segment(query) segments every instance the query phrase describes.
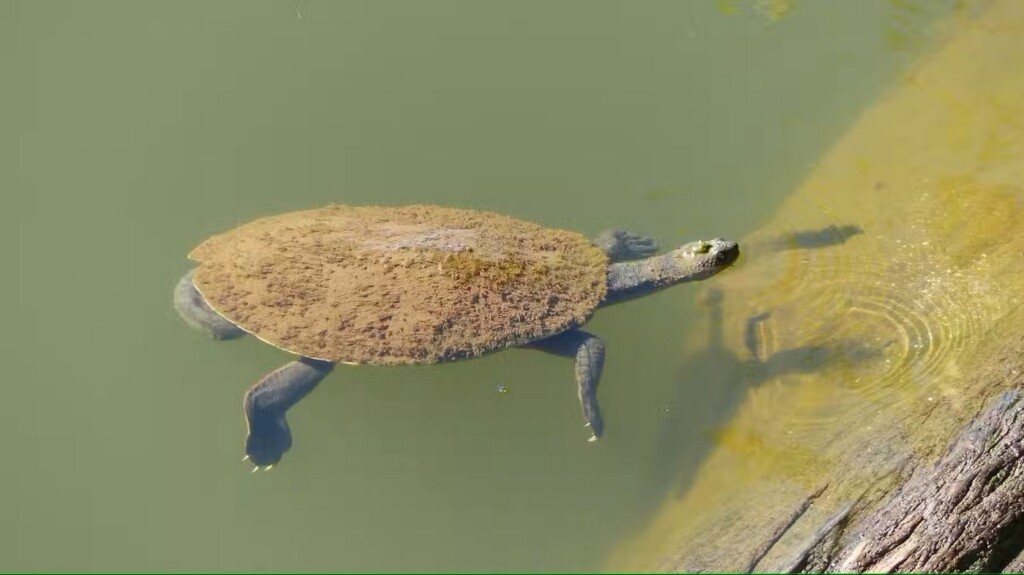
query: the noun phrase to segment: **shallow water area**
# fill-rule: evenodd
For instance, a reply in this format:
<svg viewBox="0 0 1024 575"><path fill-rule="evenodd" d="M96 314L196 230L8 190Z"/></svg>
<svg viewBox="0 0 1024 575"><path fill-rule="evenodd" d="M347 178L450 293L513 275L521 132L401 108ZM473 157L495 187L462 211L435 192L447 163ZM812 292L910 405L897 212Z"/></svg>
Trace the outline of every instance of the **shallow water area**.
<svg viewBox="0 0 1024 575"><path fill-rule="evenodd" d="M786 452L797 468L818 454L768 434L776 374L827 369L846 384L804 389L795 399L812 405L793 426L801 438L839 417L860 417L872 407L947 397L913 383L954 369L963 340L978 331L978 318L1003 310L1006 289L977 286L955 269L976 247L969 233L951 256L937 259L919 243L970 226L999 224L971 213L1018 197L983 180L974 209L946 184L914 189L933 199L919 205L963 218L911 216L905 235L880 234L871 213L852 221L838 200L755 234L845 129L929 47L944 21L975 10L963 2L416 2L224 1L66 3L32 0L0 3L0 63L8 75L0 102L0 185L5 198L0 234L6 241L5 417L0 418L8 472L0 476L0 556L9 570L588 570L602 568L610 550L645 527L666 499L685 490L715 445ZM203 240L254 218L333 204L424 203L483 209L590 236L619 225L653 237L666 249L700 238L747 239L737 266L701 286L684 286L599 312L585 328L605 340L608 354L600 390L607 435L593 445L580 417L570 361L519 349L443 366L340 367L288 415L296 445L272 471L253 474L241 460L246 427L240 406L244 389L291 357L253 338L215 343L188 329L171 307L172 287L191 265L185 256ZM725 428L746 385L756 378L765 390L747 421L757 429ZM792 236L833 226L853 252L789 248L833 235ZM887 287L893 265L905 265L915 292ZM849 286L790 302L807 284ZM911 245L890 262L868 254ZM972 134L967 124L951 127L951 136Z"/></svg>
<svg viewBox="0 0 1024 575"><path fill-rule="evenodd" d="M743 239L747 261L711 288L706 320L716 331L698 330L690 337L695 358L718 357L721 384L734 412L717 430L715 445L694 473L674 473L677 491L666 499L651 527L618 557L622 564L671 570L783 570L816 527L857 504L871 505L888 492L906 469L929 465L989 397L1015 380L1014 361L1005 357L1019 337L1019 309L1024 267L1021 208L1024 203L1024 124L1019 121L1024 84L1017 72L1024 63L1024 11L1016 2L993 2L973 17L952 22L949 40L892 86L836 144L766 224ZM754 544L768 540L796 509L807 509L807 518L762 556ZM662 440L669 444L679 431L667 426Z"/></svg>

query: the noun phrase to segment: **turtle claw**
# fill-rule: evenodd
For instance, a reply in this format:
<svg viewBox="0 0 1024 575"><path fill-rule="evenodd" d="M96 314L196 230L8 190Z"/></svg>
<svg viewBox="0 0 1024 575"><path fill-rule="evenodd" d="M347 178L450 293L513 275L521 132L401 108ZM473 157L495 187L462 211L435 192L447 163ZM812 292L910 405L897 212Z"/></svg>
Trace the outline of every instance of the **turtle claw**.
<svg viewBox="0 0 1024 575"><path fill-rule="evenodd" d="M598 441L598 436L596 435L592 435L587 441L591 443L594 443Z"/></svg>
<svg viewBox="0 0 1024 575"><path fill-rule="evenodd" d="M241 460L243 462L249 461L250 460L250 456L249 455L245 455Z"/></svg>

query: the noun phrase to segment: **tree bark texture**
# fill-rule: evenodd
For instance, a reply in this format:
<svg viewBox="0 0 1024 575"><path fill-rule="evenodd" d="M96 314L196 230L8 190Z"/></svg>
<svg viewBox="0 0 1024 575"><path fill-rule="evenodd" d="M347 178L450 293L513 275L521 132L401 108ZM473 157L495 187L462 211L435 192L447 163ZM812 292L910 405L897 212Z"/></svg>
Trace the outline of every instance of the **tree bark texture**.
<svg viewBox="0 0 1024 575"><path fill-rule="evenodd" d="M768 570L850 572L977 572L1020 571L1024 564L1021 555L1024 548L1024 392L1013 390L999 395L950 446L944 456L933 466L919 468L880 506L851 525L846 520L849 509L826 522L790 565L779 564Z"/></svg>

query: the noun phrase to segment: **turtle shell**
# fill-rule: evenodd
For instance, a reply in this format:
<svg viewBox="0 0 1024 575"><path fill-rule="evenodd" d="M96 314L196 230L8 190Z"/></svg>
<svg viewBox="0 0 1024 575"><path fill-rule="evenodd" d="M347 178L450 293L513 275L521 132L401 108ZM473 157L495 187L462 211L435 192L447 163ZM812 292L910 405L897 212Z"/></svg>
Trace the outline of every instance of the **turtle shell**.
<svg viewBox="0 0 1024 575"><path fill-rule="evenodd" d="M234 323L272 345L303 356L339 362L385 364L430 363L471 357L550 336L585 322L606 294L607 257L584 236L488 212L432 206L358 207L336 205L258 219L206 240L188 256L199 263L192 280L209 305Z"/></svg>

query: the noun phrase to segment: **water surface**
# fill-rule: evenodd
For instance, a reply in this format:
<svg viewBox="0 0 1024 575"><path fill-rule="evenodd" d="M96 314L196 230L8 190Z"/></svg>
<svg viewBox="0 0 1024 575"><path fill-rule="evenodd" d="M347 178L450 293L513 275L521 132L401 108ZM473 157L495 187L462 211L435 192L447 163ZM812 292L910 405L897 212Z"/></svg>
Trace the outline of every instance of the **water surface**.
<svg viewBox="0 0 1024 575"><path fill-rule="evenodd" d="M957 3L620 2L403 2L225 1L61 3L34 0L0 3L0 63L6 74L0 102L0 165L6 261L4 448L6 471L0 479L0 565L11 570L293 570L596 569L614 543L644 525L672 482L660 476L669 457L672 476L691 474L725 412L709 404L699 425L668 451L658 439L673 405L706 396L706 366L684 364L683 341L696 320L693 289L683 287L600 313L587 328L605 339L609 352L601 389L608 434L597 446L588 443L577 410L570 363L519 349L474 361L434 367L338 369L290 415L297 444L275 471L252 476L242 462L242 392L263 374L289 360L287 355L251 338L215 344L188 330L171 308L171 288L188 266L184 255L201 240L254 217L332 203L432 203L482 208L590 234L611 226L629 226L669 246L705 236L744 237L785 197L826 147L929 43L932 23Z"/></svg>

